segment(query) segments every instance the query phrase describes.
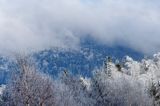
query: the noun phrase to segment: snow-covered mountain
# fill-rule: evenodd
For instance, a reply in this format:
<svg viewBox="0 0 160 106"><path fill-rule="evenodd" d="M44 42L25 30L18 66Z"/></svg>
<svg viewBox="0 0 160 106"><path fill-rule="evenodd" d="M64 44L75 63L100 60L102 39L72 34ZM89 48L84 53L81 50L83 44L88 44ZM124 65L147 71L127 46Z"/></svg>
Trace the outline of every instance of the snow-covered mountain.
<svg viewBox="0 0 160 106"><path fill-rule="evenodd" d="M139 60L143 58L143 54L135 51L129 48L124 47L122 46L118 46L110 47L108 46L95 41L94 39L90 38L85 38L87 39L82 39L80 44L81 48L78 50L72 50L56 48L49 49L40 51L32 54L32 55L36 62L36 66L43 72L48 73L52 76L57 76L57 74L61 71L65 70L65 69L70 71L74 74L80 74L84 76L91 76L91 71L96 68L98 68L103 65L103 61L105 60L106 56L110 56L114 59L122 59L126 54L134 58L132 59ZM14 65L14 63L10 58L3 56L1 56L0 59L0 82L1 84L5 83L8 78L9 72Z"/></svg>
<svg viewBox="0 0 160 106"><path fill-rule="evenodd" d="M54 49L44 50L40 52L34 54L34 57L38 66L38 68L44 72L51 73L49 74L56 75L61 71L65 70L65 69L70 71L74 74L81 74L84 76L89 76L91 75L91 71L95 68L98 68L103 65L104 59L105 61L106 56L111 56L113 60L120 59L120 60L125 56L127 55L132 57L132 58L136 60L140 60L143 58L143 54L135 51L129 48L124 47L122 46L118 46L110 47L108 46L95 41L95 40L91 38L81 39L81 46L80 50L70 50L58 49Z"/></svg>

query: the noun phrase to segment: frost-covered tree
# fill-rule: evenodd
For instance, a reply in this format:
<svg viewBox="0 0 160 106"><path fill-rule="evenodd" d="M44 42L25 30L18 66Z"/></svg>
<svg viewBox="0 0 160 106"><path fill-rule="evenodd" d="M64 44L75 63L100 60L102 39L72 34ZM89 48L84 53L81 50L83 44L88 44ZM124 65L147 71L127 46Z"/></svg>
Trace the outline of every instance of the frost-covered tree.
<svg viewBox="0 0 160 106"><path fill-rule="evenodd" d="M153 106L160 106L160 82L159 81L155 82L152 81L150 84L150 86L148 90L151 97L153 101Z"/></svg>
<svg viewBox="0 0 160 106"><path fill-rule="evenodd" d="M92 98L94 101L94 106L151 106L152 102L147 93L145 93L145 89L143 85L139 82L135 80L136 79L132 77L134 76L130 76L126 74L124 74L118 71L118 69L116 68L114 63L112 63L111 67L112 77L110 78L104 69L99 70L94 73L91 84L92 94Z"/></svg>
<svg viewBox="0 0 160 106"><path fill-rule="evenodd" d="M124 71L123 69L124 73L125 73L134 77L137 77L140 73L140 63L136 61L134 61L131 57L127 56L126 56L123 61L124 61Z"/></svg>
<svg viewBox="0 0 160 106"><path fill-rule="evenodd" d="M61 75L57 85L59 85L58 87L59 91L57 93L57 101L58 106L92 106L91 103L92 103L91 100L89 93L89 89L90 89L88 84L90 84L89 80L87 79L82 78L84 77L75 76L71 74L67 71L64 71Z"/></svg>
<svg viewBox="0 0 160 106"><path fill-rule="evenodd" d="M159 106L160 104L160 52L151 58L145 58L140 61L136 61L131 58L132 57L126 56L122 62L115 62L117 63L112 62L110 57L106 58L104 65L100 68L93 72L93 75L89 78L85 78L80 75L74 75L67 71L62 72L54 81L49 77L37 71L33 65L25 58L17 58L17 66L14 70L12 74L12 79L7 85L3 93L2 98L2 105L13 106Z"/></svg>
<svg viewBox="0 0 160 106"><path fill-rule="evenodd" d="M104 62L104 67L105 73L109 76L107 77L111 77L112 69L111 70L112 65L112 61L111 57L106 57L105 61Z"/></svg>
<svg viewBox="0 0 160 106"><path fill-rule="evenodd" d="M54 88L52 80L47 76L40 73L30 64L32 63L28 63L28 59L27 59L24 57L18 57L17 60L17 66L12 74L11 79L11 80L7 85L5 90L3 94L3 106L54 106L55 102L54 92Z"/></svg>
<svg viewBox="0 0 160 106"><path fill-rule="evenodd" d="M3 104L2 96L4 91L6 87L6 86L2 84L1 86L0 84L0 106L4 105Z"/></svg>

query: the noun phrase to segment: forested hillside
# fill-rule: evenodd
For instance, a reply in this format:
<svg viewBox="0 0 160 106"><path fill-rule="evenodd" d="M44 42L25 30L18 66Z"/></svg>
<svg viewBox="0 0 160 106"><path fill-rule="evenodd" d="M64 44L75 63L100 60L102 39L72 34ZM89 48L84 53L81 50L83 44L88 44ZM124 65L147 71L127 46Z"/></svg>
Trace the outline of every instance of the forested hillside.
<svg viewBox="0 0 160 106"><path fill-rule="evenodd" d="M126 47L121 46L117 46L111 47L95 41L95 39L89 37L85 39L82 39L81 41L80 48L76 50L71 49L53 48L48 49L36 52L29 54L30 57L32 57L36 64L36 66L39 70L39 71L50 74L53 77L57 77L59 73L66 69L68 70L75 75L77 74L81 74L82 76L91 77L92 73L92 71L96 68L100 68L103 64L104 59L105 61L106 56L111 56L113 59L113 61L118 60L116 59L122 60L125 55L131 56L132 57L136 60L141 60L144 56L145 55L141 53ZM13 67L15 67L15 61L13 58L13 56L8 56L10 57L1 55L0 58L0 84L5 84L9 78L9 75L12 70Z"/></svg>
<svg viewBox="0 0 160 106"><path fill-rule="evenodd" d="M65 70L59 74L57 79L53 79L50 75L43 73L34 67L33 62L25 57L18 57L16 60L17 67L13 71L11 79L2 91L1 98L1 104L5 106L11 105L16 106L29 105L33 106L34 105L42 106L46 105L59 106L115 106L160 106L160 83L159 85L160 78L160 52L151 58L145 58L140 61L134 61L131 57L127 56L123 58L122 62L113 62L111 57L107 57L100 68L95 69L92 73L92 77L84 77L80 74L75 75L70 72L71 71Z"/></svg>

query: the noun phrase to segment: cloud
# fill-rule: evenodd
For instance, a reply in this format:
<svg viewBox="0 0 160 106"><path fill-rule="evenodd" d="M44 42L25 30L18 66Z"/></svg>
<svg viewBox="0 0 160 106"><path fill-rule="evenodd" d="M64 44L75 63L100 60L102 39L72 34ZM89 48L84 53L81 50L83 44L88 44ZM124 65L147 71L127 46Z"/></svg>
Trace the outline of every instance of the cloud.
<svg viewBox="0 0 160 106"><path fill-rule="evenodd" d="M160 48L160 29L159 31L160 23L160 16L159 12L160 8L160 1L156 0L99 0L13 0L0 0L0 51L23 51L40 50L46 48L52 47L77 48L80 38L89 35L95 38L99 41L108 45L123 45L145 53L150 53L158 51Z"/></svg>

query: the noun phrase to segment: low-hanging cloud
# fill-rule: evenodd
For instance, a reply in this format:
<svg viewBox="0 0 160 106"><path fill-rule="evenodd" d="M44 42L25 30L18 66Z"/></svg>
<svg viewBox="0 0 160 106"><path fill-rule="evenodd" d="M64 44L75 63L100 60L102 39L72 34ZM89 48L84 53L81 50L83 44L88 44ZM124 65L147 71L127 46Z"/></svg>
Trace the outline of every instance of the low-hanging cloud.
<svg viewBox="0 0 160 106"><path fill-rule="evenodd" d="M160 1L158 0L101 0L0 0L0 51L12 51L39 50L52 47L75 48L78 46L80 38L89 35L95 38L99 41L104 43L107 45L116 45L117 43L121 45L127 46L145 53L151 53L160 50L160 16L159 12L160 8Z"/></svg>

